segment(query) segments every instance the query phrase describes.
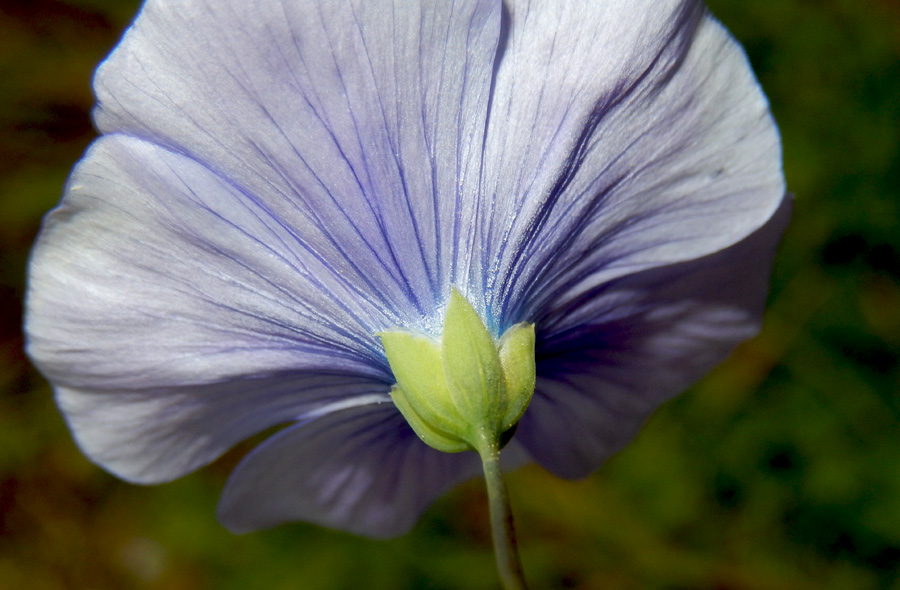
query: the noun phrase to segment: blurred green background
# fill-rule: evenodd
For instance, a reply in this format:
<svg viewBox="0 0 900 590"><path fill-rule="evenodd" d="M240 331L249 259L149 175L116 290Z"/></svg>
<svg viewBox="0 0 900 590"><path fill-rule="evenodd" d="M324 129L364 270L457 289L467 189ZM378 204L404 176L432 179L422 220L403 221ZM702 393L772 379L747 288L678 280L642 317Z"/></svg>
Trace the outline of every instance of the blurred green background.
<svg viewBox="0 0 900 590"><path fill-rule="evenodd" d="M708 4L745 45L782 129L788 185L797 196L794 219L777 259L769 312L763 333L687 394L660 409L631 446L586 481L566 483L532 466L509 477L526 572L534 588L625 589L900 589L900 150L900 4L893 0L714 0ZM88 463L73 444L47 386L23 357L20 327L25 264L41 215L55 204L69 170L92 138L90 76L136 11L135 0L0 0L0 503L0 589L219 589L496 588L482 487L473 481L438 501L409 536L383 543L302 524L236 537L219 527L213 515L217 496L238 454L233 452L209 468L171 484L145 488L122 483Z"/></svg>

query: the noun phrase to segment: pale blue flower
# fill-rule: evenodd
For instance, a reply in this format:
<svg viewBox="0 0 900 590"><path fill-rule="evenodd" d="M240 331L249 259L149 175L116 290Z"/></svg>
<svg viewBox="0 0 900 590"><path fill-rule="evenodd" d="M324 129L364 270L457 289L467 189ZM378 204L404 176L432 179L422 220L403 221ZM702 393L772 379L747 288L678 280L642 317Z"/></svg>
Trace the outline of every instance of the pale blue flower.
<svg viewBox="0 0 900 590"><path fill-rule="evenodd" d="M394 381L377 333L395 328L434 334L453 286L477 308L495 336L517 322L534 322L537 332L537 388L506 454L513 465L532 460L563 477L584 477L625 444L658 404L686 388L758 330L773 251L788 216L778 135L766 102L740 48L699 2L664 0L333 0L150 0L96 77L98 139L74 171L60 205L46 219L31 261L26 324L29 354L55 388L57 400L81 448L93 461L126 480L143 483L167 482L209 463L240 441L274 426L286 425L243 459L228 483L218 512L224 524L237 532L299 519L374 536L402 534L437 495L480 470L474 453L441 454L418 440L387 396Z"/></svg>

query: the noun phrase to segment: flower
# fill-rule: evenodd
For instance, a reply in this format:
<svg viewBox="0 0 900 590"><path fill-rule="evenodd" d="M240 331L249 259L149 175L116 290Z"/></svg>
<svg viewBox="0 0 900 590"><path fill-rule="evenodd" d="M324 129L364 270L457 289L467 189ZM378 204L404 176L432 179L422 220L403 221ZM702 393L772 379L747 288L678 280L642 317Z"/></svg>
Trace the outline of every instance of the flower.
<svg viewBox="0 0 900 590"><path fill-rule="evenodd" d="M741 49L700 2L665 0L471 0L424 2L409 0L148 0L124 39L97 71L95 123L102 134L75 169L59 206L47 216L31 260L26 319L28 353L54 387L58 403L81 449L97 464L131 482L169 481L207 464L240 441L272 427L285 426L245 457L225 487L218 516L236 532L300 519L376 537L403 533L438 494L479 471L474 454L441 454L420 441L391 401L392 373L378 334L394 329L437 336L452 288L467 298L495 338L521 321L535 324L536 389L505 455L511 465L533 460L562 477L584 477L625 444L655 407L692 383L758 329L773 252L788 217L777 130Z"/></svg>

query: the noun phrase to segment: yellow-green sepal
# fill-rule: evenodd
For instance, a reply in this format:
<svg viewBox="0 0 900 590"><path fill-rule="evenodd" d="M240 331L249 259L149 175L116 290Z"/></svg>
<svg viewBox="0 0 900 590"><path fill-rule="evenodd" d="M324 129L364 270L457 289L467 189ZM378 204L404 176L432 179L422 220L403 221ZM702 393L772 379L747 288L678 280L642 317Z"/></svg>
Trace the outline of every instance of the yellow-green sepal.
<svg viewBox="0 0 900 590"><path fill-rule="evenodd" d="M440 342L425 336L402 331L388 331L380 334L389 363L397 383L390 393L394 403L420 438L434 448L446 452L457 452L468 449L481 452L488 448L502 447L514 433L515 427L530 402L535 385L535 332L532 324L517 324L506 331L498 342L494 340L475 308L453 288L446 310Z"/></svg>
<svg viewBox="0 0 900 590"><path fill-rule="evenodd" d="M430 425L432 429L458 437L460 425L465 422L459 414L446 387L440 349L434 341L427 337L398 331L381 333L380 336L390 365L398 386L403 392L408 404L415 410L415 414Z"/></svg>
<svg viewBox="0 0 900 590"><path fill-rule="evenodd" d="M431 426L415 409L409 398L399 385L395 385L390 392L392 400L413 430L421 440L433 448L443 452L454 453L472 449L471 444L457 437L439 430Z"/></svg>
<svg viewBox="0 0 900 590"><path fill-rule="evenodd" d="M453 288L445 314L441 344L441 358L448 391L458 412L471 423L494 428L498 416L503 413L505 383L502 365L496 345L480 316L465 298Z"/></svg>
<svg viewBox="0 0 900 590"><path fill-rule="evenodd" d="M504 397L504 411L500 423L500 430L503 432L515 426L521 418L530 402L535 388L536 380L535 351L535 332L533 324L520 323L513 326L506 331L501 338L499 345L499 356L504 374L506 389Z"/></svg>

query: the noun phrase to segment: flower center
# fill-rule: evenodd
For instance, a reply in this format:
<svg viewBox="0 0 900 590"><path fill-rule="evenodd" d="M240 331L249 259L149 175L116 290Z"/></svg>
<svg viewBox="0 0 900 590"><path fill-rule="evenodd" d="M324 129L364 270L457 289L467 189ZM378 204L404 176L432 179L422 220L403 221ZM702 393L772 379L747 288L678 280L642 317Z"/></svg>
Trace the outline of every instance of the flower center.
<svg viewBox="0 0 900 590"><path fill-rule="evenodd" d="M412 428L423 441L437 450L448 452L474 450L480 453L489 447L503 446L510 439L532 396L535 387L534 324L517 324L508 329L497 342L492 338L480 316L466 299L453 288L446 312L440 341L403 331L388 331L380 334L390 366L397 381L391 392L391 397Z"/></svg>

